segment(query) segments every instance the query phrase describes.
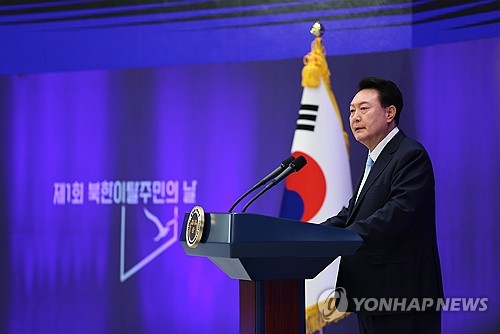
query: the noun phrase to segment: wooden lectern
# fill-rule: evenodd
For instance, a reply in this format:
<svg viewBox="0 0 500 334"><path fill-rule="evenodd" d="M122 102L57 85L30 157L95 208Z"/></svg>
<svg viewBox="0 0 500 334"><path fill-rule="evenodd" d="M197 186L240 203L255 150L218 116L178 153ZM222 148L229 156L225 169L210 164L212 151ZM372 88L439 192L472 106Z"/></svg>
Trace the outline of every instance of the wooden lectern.
<svg viewBox="0 0 500 334"><path fill-rule="evenodd" d="M188 247L186 241L186 229L189 213L185 215L180 241L187 255L207 257L229 276L240 281L240 333L264 333L268 334L281 333L305 333L305 315L304 280L313 278L318 274L340 255L351 255L361 245L362 239L354 231L267 216L247 213L205 213L205 224L201 241L196 248Z"/></svg>

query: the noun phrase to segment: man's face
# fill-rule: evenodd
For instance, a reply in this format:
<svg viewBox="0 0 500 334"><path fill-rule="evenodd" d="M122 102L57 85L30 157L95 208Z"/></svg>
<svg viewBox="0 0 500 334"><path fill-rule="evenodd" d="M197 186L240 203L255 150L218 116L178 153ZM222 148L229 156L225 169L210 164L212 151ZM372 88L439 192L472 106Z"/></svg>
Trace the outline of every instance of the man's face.
<svg viewBox="0 0 500 334"><path fill-rule="evenodd" d="M364 145L371 151L375 148L378 143L393 129L390 124L393 119L395 114L395 110L394 106L383 108L380 104L378 91L374 89L363 89L355 95L350 105L350 127L355 139Z"/></svg>

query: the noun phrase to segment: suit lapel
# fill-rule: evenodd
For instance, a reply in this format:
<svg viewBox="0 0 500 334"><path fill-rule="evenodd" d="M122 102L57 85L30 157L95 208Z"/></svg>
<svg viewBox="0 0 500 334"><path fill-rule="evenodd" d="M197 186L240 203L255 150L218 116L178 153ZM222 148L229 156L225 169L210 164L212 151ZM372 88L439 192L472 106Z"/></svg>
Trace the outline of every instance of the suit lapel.
<svg viewBox="0 0 500 334"><path fill-rule="evenodd" d="M382 151L377 160L373 166L363 187L357 201L354 203L352 205L349 216L347 220L347 225L349 225L350 221L354 214L359 208L366 194L387 166L393 157L393 153L397 150L398 146L405 136L401 129L389 142L386 146ZM361 178L357 186L355 194L359 191L359 187L361 182Z"/></svg>

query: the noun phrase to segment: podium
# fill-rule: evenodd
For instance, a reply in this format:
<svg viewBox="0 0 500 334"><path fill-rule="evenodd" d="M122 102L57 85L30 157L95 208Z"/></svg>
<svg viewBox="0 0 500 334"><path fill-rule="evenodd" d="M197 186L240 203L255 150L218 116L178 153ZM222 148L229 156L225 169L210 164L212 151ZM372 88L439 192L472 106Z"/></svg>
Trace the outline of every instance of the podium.
<svg viewBox="0 0 500 334"><path fill-rule="evenodd" d="M196 248L189 248L186 241L186 229L190 213L186 213L180 238L181 245L187 255L207 257L231 278L240 280L240 333L305 333L305 313L304 280L313 278L339 256L353 254L363 241L354 231L249 213L205 213L205 223L201 240Z"/></svg>

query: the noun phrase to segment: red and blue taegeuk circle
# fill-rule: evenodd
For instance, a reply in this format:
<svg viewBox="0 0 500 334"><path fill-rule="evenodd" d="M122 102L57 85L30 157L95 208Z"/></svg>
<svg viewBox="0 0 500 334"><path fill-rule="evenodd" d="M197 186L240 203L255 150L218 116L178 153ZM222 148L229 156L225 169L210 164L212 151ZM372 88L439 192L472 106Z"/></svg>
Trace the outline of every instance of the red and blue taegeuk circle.
<svg viewBox="0 0 500 334"><path fill-rule="evenodd" d="M308 221L315 216L322 206L326 196L326 179L321 168L314 158L303 152L295 151L292 156L296 157L302 155L306 158L307 163L302 170L289 176L286 180L284 193L280 216L286 218L296 220Z"/></svg>

